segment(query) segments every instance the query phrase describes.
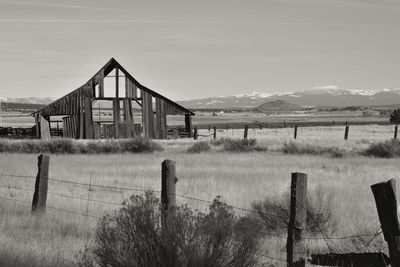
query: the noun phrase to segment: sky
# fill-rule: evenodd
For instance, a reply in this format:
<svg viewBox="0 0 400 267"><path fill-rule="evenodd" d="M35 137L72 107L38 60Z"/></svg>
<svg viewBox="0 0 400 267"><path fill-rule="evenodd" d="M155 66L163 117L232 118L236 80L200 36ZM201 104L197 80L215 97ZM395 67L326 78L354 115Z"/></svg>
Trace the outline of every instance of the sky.
<svg viewBox="0 0 400 267"><path fill-rule="evenodd" d="M181 100L223 95L232 95L255 91L266 93L294 91L331 85L346 89L400 88L400 1L394 0L179 0L158 1L116 0L0 0L0 97L60 97L82 85L113 57L142 84L174 100Z"/></svg>

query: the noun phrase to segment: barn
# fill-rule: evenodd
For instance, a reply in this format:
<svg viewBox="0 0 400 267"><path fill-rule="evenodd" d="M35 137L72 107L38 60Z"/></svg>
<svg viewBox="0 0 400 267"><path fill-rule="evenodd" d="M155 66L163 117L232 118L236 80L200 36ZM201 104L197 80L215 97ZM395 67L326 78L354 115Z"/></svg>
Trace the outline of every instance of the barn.
<svg viewBox="0 0 400 267"><path fill-rule="evenodd" d="M171 130L167 123L167 115L181 115L184 125L174 132L176 136L185 136L190 137L192 132L192 120L193 112L141 84L116 61L113 57L92 77L85 84L41 109L34 112L37 137L41 139L51 139L51 125L56 121L62 125L62 136L66 138L83 139L107 139L112 138L117 139L141 136L152 139L166 139ZM95 103L102 103L102 108L99 104Z"/></svg>

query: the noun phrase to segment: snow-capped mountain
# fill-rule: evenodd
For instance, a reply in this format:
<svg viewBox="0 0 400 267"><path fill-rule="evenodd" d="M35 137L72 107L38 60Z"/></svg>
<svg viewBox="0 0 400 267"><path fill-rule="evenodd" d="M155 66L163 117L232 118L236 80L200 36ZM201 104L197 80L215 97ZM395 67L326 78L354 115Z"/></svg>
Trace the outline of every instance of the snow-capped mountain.
<svg viewBox="0 0 400 267"><path fill-rule="evenodd" d="M56 99L52 98L45 98L35 97L17 98L10 98L0 97L0 101L3 102L14 103L27 104L31 104L46 105L54 101Z"/></svg>
<svg viewBox="0 0 400 267"><path fill-rule="evenodd" d="M221 96L199 99L183 101L178 102L188 108L195 108L199 109L208 108L246 108L255 107L269 101L280 100L293 104L301 106L354 106L381 105L400 104L400 88L392 89L376 89L366 90L342 89L333 85L317 87L309 89L292 92L278 93L262 93L253 91L249 93L230 96Z"/></svg>

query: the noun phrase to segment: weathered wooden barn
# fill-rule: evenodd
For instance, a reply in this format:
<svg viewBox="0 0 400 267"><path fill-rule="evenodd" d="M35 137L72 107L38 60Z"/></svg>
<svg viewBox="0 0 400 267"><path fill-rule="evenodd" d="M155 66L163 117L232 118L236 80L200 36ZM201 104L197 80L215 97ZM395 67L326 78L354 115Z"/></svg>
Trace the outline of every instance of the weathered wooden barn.
<svg viewBox="0 0 400 267"><path fill-rule="evenodd" d="M51 138L50 131L50 124L54 117L62 118L63 137L79 139L129 138L141 135L147 138L156 139L167 139L167 115L183 115L185 124L182 131L190 138L192 131L191 117L194 113L171 100L142 85L113 58L112 58L87 82L82 86L39 110L33 113L36 124L36 130L38 138L45 139ZM113 115L110 120L94 120L94 108L99 118L102 112L94 107L94 103L99 101L108 102ZM111 95L105 95L105 78L115 78ZM135 116L141 116L140 121L134 121ZM121 84L124 84L124 90L120 90Z"/></svg>

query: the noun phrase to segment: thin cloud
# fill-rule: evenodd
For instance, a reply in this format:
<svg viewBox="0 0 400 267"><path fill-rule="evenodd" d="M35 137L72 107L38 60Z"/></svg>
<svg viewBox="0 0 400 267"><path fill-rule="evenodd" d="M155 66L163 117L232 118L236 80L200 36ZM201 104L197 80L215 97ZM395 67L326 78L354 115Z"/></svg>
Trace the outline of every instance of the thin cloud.
<svg viewBox="0 0 400 267"><path fill-rule="evenodd" d="M90 6L78 5L58 4L50 3L46 3L42 2L42 3L23 1L18 1L12 0L14 1L1 1L10 4L26 6L37 7L57 8L72 9L91 10L111 11L115 11L119 9L115 9L107 8Z"/></svg>
<svg viewBox="0 0 400 267"><path fill-rule="evenodd" d="M395 25L383 24L367 24L345 23L333 23L293 22L269 22L247 21L224 21L206 20L202 21L196 20L149 20L133 19L135 20L125 19L20 19L16 18L14 19L0 19L0 23L103 23L101 22L110 23L119 23L154 24L209 24L234 25L249 25L282 26L308 26L306 25L315 26L347 26L380 27L392 27Z"/></svg>

